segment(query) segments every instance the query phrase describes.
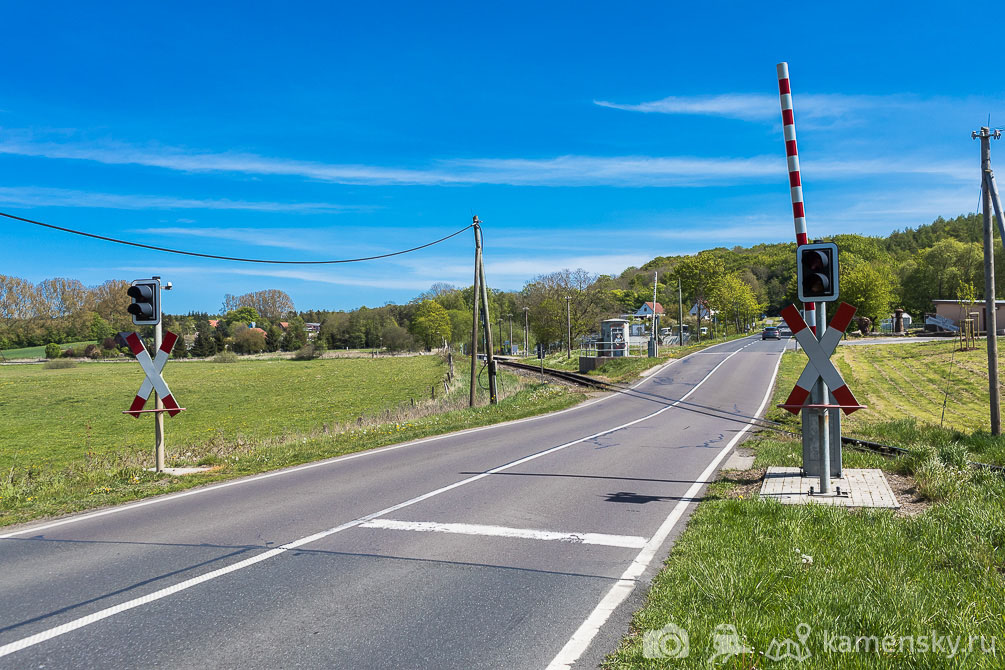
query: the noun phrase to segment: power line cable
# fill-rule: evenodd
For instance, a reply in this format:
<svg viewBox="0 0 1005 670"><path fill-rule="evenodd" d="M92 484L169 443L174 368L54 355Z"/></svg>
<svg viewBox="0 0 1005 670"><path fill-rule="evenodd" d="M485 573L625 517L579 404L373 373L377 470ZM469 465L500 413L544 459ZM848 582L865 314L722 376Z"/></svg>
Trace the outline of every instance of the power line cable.
<svg viewBox="0 0 1005 670"><path fill-rule="evenodd" d="M473 224L439 239L411 248L394 252L361 258L309 261L258 259L253 259L218 255L161 247L104 236L46 223L6 213L0 211L0 216L15 220L64 232L110 242L174 254L229 261L253 263L303 265L340 264L376 260L414 252L443 242L462 233L471 228Z"/></svg>

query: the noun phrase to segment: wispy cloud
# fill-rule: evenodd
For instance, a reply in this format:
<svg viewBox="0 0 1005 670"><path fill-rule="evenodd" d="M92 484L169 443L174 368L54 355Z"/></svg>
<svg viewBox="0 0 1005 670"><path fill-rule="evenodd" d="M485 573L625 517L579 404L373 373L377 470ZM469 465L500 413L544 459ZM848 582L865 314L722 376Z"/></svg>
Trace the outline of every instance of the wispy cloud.
<svg viewBox="0 0 1005 670"><path fill-rule="evenodd" d="M373 207L310 202L304 203L292 203L219 199L200 199L150 195L104 193L32 186L28 187L0 187L0 203L28 207L74 207L143 210L153 209L162 210L185 209L232 210L292 213L336 213L348 211L366 211Z"/></svg>
<svg viewBox="0 0 1005 670"><path fill-rule="evenodd" d="M537 186L693 187L751 181L776 180L785 175L785 158L777 155L742 157L649 156L597 156L567 155L543 158L440 159L427 168L401 168L381 166L329 164L247 154L191 152L176 148L140 148L122 145L104 146L9 139L0 141L0 154L92 161L107 164L133 164L187 172L214 172L272 176L281 175L344 184L437 186L482 184ZM896 173L943 175L955 179L961 176L960 165L909 157L895 160L845 158L815 163L804 160L804 169L815 167L819 178L841 179ZM348 207L323 203L257 203L226 201L191 201L144 196L142 200L129 200L136 196L109 196L104 200L137 205L144 201L147 206L241 208L280 211L341 211Z"/></svg>
<svg viewBox="0 0 1005 670"><path fill-rule="evenodd" d="M459 181L448 174L435 171L348 164L329 164L280 158L272 158L248 153L191 151L176 147L153 146L143 147L119 143L89 143L37 141L22 132L8 133L8 137L0 141L0 154L91 161L113 165L138 165L187 172L223 172L278 176L295 176L331 182L351 184L445 184Z"/></svg>
<svg viewBox="0 0 1005 670"><path fill-rule="evenodd" d="M148 229L140 232L149 235L170 235L224 240L265 247L314 251L318 251L317 230L299 229L262 229L246 228L165 227Z"/></svg>
<svg viewBox="0 0 1005 670"><path fill-rule="evenodd" d="M713 116L760 122L777 122L781 119L778 95L732 93L728 94L697 96L670 96L659 100L628 104L594 100L595 105L621 110L650 113ZM795 94L795 100L797 119L846 119L853 114L872 109L899 109L917 105L918 101L910 96L898 95L878 96L831 94Z"/></svg>
<svg viewBox="0 0 1005 670"><path fill-rule="evenodd" d="M372 277L362 276L357 272L342 272L316 269L274 269L252 266L205 267L197 266L162 266L158 268L165 276L177 276L191 277L197 281L206 274L291 279L312 283L360 288L371 288L420 292L428 289L433 281L449 281L446 279L435 279L431 281L425 278L413 277L389 278L384 274ZM149 272L149 267L139 266L119 266L110 270L122 272L138 273ZM109 269L99 268L102 272Z"/></svg>

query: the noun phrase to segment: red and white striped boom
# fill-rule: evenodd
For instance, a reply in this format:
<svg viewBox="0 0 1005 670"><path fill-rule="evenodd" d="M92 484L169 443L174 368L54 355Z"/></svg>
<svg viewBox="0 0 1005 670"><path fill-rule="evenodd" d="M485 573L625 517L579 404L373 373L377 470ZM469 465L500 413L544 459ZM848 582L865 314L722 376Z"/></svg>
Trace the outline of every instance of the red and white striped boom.
<svg viewBox="0 0 1005 670"><path fill-rule="evenodd" d="M783 62L776 66L788 169L793 215L797 246L808 244L808 239L795 128L792 96L787 63ZM816 322L815 305L811 303L804 303L805 320L811 331L816 335Z"/></svg>

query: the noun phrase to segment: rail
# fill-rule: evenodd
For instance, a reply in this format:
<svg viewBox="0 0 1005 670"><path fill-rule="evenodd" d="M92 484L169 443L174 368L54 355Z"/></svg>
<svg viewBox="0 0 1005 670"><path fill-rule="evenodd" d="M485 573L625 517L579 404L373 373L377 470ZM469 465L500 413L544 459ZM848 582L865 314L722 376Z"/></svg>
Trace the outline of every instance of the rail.
<svg viewBox="0 0 1005 670"><path fill-rule="evenodd" d="M545 368L539 365L531 365L496 356L496 359L499 364L518 369L541 373L575 383L596 388L606 388L612 390L621 390L621 387L609 382L584 375L568 371L549 368Z"/></svg>
<svg viewBox="0 0 1005 670"><path fill-rule="evenodd" d="M585 386L619 392L630 391L629 387L572 372L543 367L539 365L531 365L497 357L498 363L510 367L543 374ZM684 410L714 416L713 412L724 415L717 418L742 421L746 423L757 422L757 427L796 436L801 434L778 427L784 425L764 418L743 416L734 413L689 403L680 403L679 407ZM842 444L857 449L893 457L905 456L913 453L907 449L850 436L841 436ZM1005 475L1005 466L968 461L971 467L987 470Z"/></svg>

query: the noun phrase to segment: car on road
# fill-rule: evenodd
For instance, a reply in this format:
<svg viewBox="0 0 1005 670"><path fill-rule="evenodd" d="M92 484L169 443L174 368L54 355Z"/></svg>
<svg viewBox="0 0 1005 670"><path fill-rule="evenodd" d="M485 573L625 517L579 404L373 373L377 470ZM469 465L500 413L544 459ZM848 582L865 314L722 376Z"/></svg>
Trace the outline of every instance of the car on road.
<svg viewBox="0 0 1005 670"><path fill-rule="evenodd" d="M778 328L773 326L765 327L762 333L762 340L773 339L780 339L780 334Z"/></svg>

